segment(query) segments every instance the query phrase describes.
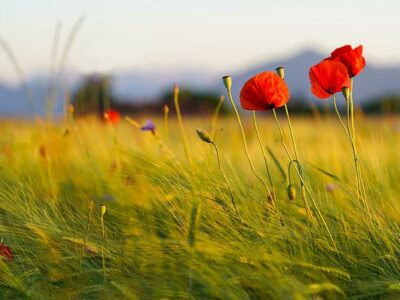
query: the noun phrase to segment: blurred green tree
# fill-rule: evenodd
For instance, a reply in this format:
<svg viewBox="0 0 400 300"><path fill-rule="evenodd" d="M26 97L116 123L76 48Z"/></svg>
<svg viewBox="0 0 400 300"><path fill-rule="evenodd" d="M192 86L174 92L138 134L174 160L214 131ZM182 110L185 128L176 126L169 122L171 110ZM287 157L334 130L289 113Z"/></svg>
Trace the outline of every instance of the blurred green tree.
<svg viewBox="0 0 400 300"><path fill-rule="evenodd" d="M182 111L186 114L203 114L212 113L215 109L220 99L220 95L213 91L202 91L186 89L185 88L180 90L179 94L180 106ZM161 107L166 104L171 108L174 108L172 88L171 91L166 92L160 101L161 103ZM227 113L228 111L227 107L224 104L219 111L223 114Z"/></svg>
<svg viewBox="0 0 400 300"><path fill-rule="evenodd" d="M73 95L72 99L72 103L74 107L75 114L79 115L92 114L96 114L102 116L104 112L110 108L113 104L112 97L111 88L110 84L111 80L110 76L102 74L92 74L87 76L86 76L78 88Z"/></svg>

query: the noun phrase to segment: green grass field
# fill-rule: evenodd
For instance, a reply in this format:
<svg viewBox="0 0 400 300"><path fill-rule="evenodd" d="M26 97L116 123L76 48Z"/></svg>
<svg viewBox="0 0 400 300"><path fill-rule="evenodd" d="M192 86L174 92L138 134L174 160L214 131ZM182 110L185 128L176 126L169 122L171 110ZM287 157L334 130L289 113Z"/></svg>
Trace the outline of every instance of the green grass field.
<svg viewBox="0 0 400 300"><path fill-rule="evenodd" d="M260 118L260 132L265 146L269 149L268 160L275 189L276 208L270 207L266 190L252 173L246 158L236 119L225 117L218 121L215 140L220 152L221 163L231 187L242 221L237 216L232 206L229 191L218 167L214 148L198 139L195 130L197 126L210 131L211 117L188 118L184 117L191 161L186 159L179 129L175 120L170 118L167 131L163 119L155 119L157 136L139 130L125 121L114 127L94 119L78 120L68 127L61 123L3 121L0 125L0 240L13 251L13 260L0 255L0 299L73 299L304 299L381 298L398 299L400 295L400 127L398 118L374 118L361 117L357 118L358 148L370 215L366 213L364 203L358 199L355 172L351 150L338 120L328 117L293 118L293 123L300 158L303 163L312 217L308 219L300 194L300 183L294 171L291 176L297 191L297 199L290 201L287 194L287 175L288 159L282 146L279 133L272 118ZM250 153L258 172L267 181L266 168L250 118L245 118L244 122ZM281 119L287 144L292 152L287 124L282 115ZM106 206L102 224L100 204Z"/></svg>

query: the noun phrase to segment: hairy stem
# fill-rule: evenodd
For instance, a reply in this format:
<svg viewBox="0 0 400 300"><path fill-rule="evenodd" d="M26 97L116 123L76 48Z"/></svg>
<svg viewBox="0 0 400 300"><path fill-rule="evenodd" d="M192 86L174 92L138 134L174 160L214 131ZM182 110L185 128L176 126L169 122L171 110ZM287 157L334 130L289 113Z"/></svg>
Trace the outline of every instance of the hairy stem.
<svg viewBox="0 0 400 300"><path fill-rule="evenodd" d="M231 103L235 112L241 132L242 136L243 143L246 155L247 158L251 168L256 178L263 184L267 191L269 197L271 193L269 188L265 181L262 179L260 175L258 175L256 171L252 161L248 150L246 138L244 130L242 124L241 119L239 114L232 96L231 90L229 88L228 91L228 95Z"/></svg>
<svg viewBox="0 0 400 300"><path fill-rule="evenodd" d="M257 137L262 153L268 176L270 184L273 200L274 200L275 195L274 192L274 187L267 158L265 149L263 145L259 131L257 122L256 117L256 113L253 109L253 118L254 126L256 131Z"/></svg>

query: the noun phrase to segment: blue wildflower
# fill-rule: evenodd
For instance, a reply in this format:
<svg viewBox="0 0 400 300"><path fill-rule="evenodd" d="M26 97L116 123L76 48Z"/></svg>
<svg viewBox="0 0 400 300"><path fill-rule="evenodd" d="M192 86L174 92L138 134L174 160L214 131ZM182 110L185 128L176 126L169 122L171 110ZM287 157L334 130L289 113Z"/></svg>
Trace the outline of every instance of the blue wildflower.
<svg viewBox="0 0 400 300"><path fill-rule="evenodd" d="M147 120L145 124L146 125L144 125L139 128L143 131L151 131L153 135L154 133L155 135L155 131L156 127L154 123L150 120Z"/></svg>

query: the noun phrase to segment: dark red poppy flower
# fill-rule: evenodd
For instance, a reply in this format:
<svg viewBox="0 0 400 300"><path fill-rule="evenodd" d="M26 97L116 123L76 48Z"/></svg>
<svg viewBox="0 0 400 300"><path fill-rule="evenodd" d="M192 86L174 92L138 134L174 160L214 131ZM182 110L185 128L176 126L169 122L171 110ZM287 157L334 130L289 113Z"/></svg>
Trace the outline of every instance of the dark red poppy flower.
<svg viewBox="0 0 400 300"><path fill-rule="evenodd" d="M0 243L0 256L2 256L6 258L10 261L14 260L13 259L13 254L10 248L4 244L2 243Z"/></svg>
<svg viewBox="0 0 400 300"><path fill-rule="evenodd" d="M360 73L365 66L365 59L362 55L363 50L363 46L361 45L353 49L350 45L345 45L345 46L338 48L332 52L330 57L326 59L340 62L345 65L348 71L349 77L353 77Z"/></svg>
<svg viewBox="0 0 400 300"><path fill-rule="evenodd" d="M269 71L258 74L248 80L241 89L240 98L241 105L243 109L250 110L262 111L280 107L286 104L289 100L290 94L287 86L284 80L274 72Z"/></svg>
<svg viewBox="0 0 400 300"><path fill-rule="evenodd" d="M109 122L114 125L118 123L119 123L120 119L120 113L118 111L111 109L109 110L107 110L104 114L104 118Z"/></svg>
<svg viewBox="0 0 400 300"><path fill-rule="evenodd" d="M347 72L347 68L342 63L334 61L329 60L325 60L315 65L310 68L309 74L311 85L311 90L313 94L317 97L321 99L325 99L334 94L341 91L343 87L350 87L350 78Z"/></svg>

